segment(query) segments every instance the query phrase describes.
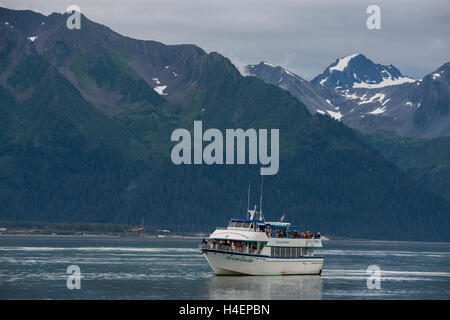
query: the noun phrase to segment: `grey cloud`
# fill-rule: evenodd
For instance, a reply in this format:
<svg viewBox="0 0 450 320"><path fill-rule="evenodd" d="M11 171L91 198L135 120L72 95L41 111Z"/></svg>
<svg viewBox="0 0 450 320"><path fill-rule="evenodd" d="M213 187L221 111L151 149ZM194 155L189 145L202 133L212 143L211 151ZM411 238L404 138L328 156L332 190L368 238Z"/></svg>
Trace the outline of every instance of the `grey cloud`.
<svg viewBox="0 0 450 320"><path fill-rule="evenodd" d="M305 1L283 0L150 0L130 0L126 1L114 0L76 0L65 3L58 0L35 1L31 0L4 0L2 6L17 9L30 9L46 14L53 12L63 12L68 5L77 4L88 18L108 26L119 33L136 38L156 40L167 44L186 43L195 43L207 51L217 51L227 56L237 64L257 63L262 60L282 65L306 78L311 79L337 58L359 51L376 62L396 65L403 73L419 79L449 60L450 44L450 6L447 0L400 0L394 1L340 0ZM372 4L380 5L382 30L371 30L366 29L366 7Z"/></svg>

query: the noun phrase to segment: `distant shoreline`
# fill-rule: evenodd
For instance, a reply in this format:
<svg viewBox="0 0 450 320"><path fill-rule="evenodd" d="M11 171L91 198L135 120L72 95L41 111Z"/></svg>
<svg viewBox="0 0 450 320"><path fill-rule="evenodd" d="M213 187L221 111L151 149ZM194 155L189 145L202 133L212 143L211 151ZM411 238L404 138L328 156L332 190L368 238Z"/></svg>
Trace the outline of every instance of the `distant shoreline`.
<svg viewBox="0 0 450 320"><path fill-rule="evenodd" d="M21 236L29 235L34 236L40 235L45 236L102 236L107 237L141 237L152 238L165 237L172 238L176 237L187 238L198 238L207 237L208 233L197 231L179 231L174 225L173 227L153 225L144 225L144 220L140 225L120 224L92 222L51 222L29 221L0 221L0 235Z"/></svg>
<svg viewBox="0 0 450 320"><path fill-rule="evenodd" d="M34 233L0 233L0 237L61 237L92 238L128 238L159 239L167 239L171 240L182 239L202 239L208 236L197 236L175 235L168 236L150 235L129 235L107 234L84 234L80 235L74 234L56 234Z"/></svg>
<svg viewBox="0 0 450 320"><path fill-rule="evenodd" d="M74 237L82 239L93 238L104 238L143 239L166 240L198 240L209 237L208 235L204 236L195 236L179 235L163 236L151 235L131 236L133 235L126 236L120 235L98 234L77 235L73 234L0 234L0 238L5 237L49 237L58 237L65 238ZM397 240L364 239L350 238L346 238L342 237L338 238L334 237L326 240L325 244L329 241L348 241L361 242L359 241L368 242L378 242L407 243L423 243L450 244L450 242L426 241Z"/></svg>

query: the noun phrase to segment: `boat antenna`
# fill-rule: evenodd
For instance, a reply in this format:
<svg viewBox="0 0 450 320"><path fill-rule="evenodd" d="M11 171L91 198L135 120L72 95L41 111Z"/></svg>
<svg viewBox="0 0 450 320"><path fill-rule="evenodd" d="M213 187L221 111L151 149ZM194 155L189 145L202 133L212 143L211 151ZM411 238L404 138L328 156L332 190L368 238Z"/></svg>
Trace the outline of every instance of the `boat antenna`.
<svg viewBox="0 0 450 320"><path fill-rule="evenodd" d="M238 213L240 218L240 214L241 210L240 212L241 208L241 204L242 200L240 198L239 200L239 204Z"/></svg>
<svg viewBox="0 0 450 320"><path fill-rule="evenodd" d="M263 191L263 176L261 176L261 187L260 202L260 220L263 220L262 211L262 207Z"/></svg>
<svg viewBox="0 0 450 320"><path fill-rule="evenodd" d="M250 184L249 182L248 191L248 199L247 212L246 214L248 218L248 214L250 209L249 210L250 200Z"/></svg>

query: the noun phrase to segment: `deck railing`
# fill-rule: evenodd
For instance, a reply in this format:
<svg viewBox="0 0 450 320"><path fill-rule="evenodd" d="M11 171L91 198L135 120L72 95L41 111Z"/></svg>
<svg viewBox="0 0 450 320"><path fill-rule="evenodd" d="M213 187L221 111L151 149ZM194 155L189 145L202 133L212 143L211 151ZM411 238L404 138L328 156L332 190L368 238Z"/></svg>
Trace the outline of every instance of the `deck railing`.
<svg viewBox="0 0 450 320"><path fill-rule="evenodd" d="M223 244L218 244L214 245L211 243L206 244L202 243L199 247L201 249L205 249L223 251L234 252L243 253L254 254L258 254L261 252L262 248L258 249L255 249L250 247L244 246L246 247L238 246L234 246Z"/></svg>

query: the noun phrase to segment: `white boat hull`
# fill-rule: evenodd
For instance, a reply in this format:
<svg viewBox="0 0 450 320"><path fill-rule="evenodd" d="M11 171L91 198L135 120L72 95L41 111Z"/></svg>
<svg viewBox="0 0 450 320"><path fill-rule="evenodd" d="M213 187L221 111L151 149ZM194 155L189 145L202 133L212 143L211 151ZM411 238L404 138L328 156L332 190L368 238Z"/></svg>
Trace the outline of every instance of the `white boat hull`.
<svg viewBox="0 0 450 320"><path fill-rule="evenodd" d="M314 274L321 275L323 264L324 259L320 257L281 258L277 257L262 256L247 254L228 252L204 249L202 252L214 272L218 275L309 275Z"/></svg>

